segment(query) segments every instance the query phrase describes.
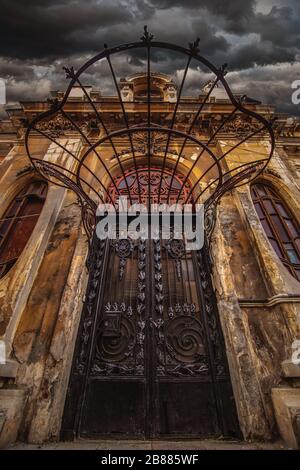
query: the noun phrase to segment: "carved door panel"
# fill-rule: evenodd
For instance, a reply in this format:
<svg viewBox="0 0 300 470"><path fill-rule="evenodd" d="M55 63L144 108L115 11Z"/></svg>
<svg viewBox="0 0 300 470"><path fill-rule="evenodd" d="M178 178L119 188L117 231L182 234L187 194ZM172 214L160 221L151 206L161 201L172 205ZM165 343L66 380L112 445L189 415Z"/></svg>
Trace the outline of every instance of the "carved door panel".
<svg viewBox="0 0 300 470"><path fill-rule="evenodd" d="M71 436L73 432L83 437L118 435L143 436L145 431L147 390L145 355L146 303L146 241L121 240L101 242L97 240L94 245L94 254L91 255L90 268L91 273L83 317L79 330L68 394L65 413L63 426L65 437Z"/></svg>
<svg viewBox="0 0 300 470"><path fill-rule="evenodd" d="M203 436L236 435L238 427L236 419L235 408L226 361L224 346L211 284L208 261L203 252L187 252L183 240L168 240L158 240L153 242L153 282L154 286L153 315L150 321L154 334L153 347L154 364L153 371L154 390L153 397L154 414L153 431L154 436Z"/></svg>
<svg viewBox="0 0 300 470"><path fill-rule="evenodd" d="M138 241L124 240L102 242L96 241L90 257L90 277L82 319L80 324L65 408L62 430L62 438L110 436L153 437L158 436L199 436L236 435L237 425L235 411L221 333L210 282L210 277L203 253L186 252L182 241L176 240Z"/></svg>

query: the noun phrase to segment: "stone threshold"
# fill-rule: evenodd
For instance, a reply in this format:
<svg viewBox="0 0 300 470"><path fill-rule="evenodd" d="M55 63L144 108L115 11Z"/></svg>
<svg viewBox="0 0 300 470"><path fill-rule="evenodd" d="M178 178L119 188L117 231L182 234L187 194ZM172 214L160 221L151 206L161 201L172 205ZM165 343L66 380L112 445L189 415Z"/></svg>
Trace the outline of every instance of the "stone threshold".
<svg viewBox="0 0 300 470"><path fill-rule="evenodd" d="M269 442L254 442L216 439L216 440L209 439L205 440L82 440L84 439L70 442L58 442L39 444L29 444L18 442L6 448L8 450L176 450L180 451L187 450L288 450L283 441Z"/></svg>

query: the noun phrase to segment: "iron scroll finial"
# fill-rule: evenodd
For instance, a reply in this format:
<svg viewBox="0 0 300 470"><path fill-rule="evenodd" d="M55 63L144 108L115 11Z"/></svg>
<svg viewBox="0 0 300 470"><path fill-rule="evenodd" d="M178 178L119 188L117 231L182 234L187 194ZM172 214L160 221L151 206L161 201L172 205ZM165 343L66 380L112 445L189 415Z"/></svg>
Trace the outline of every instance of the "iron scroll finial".
<svg viewBox="0 0 300 470"><path fill-rule="evenodd" d="M65 71L66 75L66 79L73 79L75 77L75 73L74 68L73 66L69 67L65 67L64 65L63 70Z"/></svg>
<svg viewBox="0 0 300 470"><path fill-rule="evenodd" d="M199 53L199 47L200 39L198 36L195 41L191 43L187 44L189 45L189 50L190 48L191 53Z"/></svg>
<svg viewBox="0 0 300 470"><path fill-rule="evenodd" d="M141 40L145 43L149 45L153 39L154 37L154 35L148 32L148 28L147 25L144 25L144 33L142 37L141 36Z"/></svg>
<svg viewBox="0 0 300 470"><path fill-rule="evenodd" d="M225 77L227 75L227 71L226 68L227 70L228 64L226 63L224 63L218 70L220 76Z"/></svg>

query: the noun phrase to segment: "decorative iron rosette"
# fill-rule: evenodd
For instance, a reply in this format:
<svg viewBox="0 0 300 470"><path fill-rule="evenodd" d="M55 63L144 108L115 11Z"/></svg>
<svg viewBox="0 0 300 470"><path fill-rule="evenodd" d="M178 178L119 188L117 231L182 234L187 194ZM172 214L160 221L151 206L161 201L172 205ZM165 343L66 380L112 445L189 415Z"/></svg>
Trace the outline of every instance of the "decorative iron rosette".
<svg viewBox="0 0 300 470"><path fill-rule="evenodd" d="M138 167L147 166L149 173L149 195L151 180L151 167L160 168L162 182L168 179L169 192L163 191L163 184L159 185L158 202L204 203L207 210L227 191L256 178L268 164L272 155L275 141L271 122L253 110L245 97L239 97L233 94L226 79L226 64L218 69L200 54L199 39L186 48L165 42L156 42L146 27L140 41L109 48L105 45L101 52L89 60L77 71L72 68L65 68L69 84L66 91L47 105L47 110L34 117L27 128L25 139L27 152L33 166L50 182L72 189L78 195L86 228L91 234L95 223L95 211L100 202L116 203L115 195L120 195L120 187L116 183L116 177L123 176L125 188L130 202L138 202L141 198L139 192L130 193L130 182L125 175L128 169L135 169L139 189ZM219 121L209 115L216 90L223 94L222 102L226 109ZM248 142L255 139L265 142L261 151L252 154L247 146ZM173 185L179 181L175 176L179 173L184 176L175 201L171 197ZM100 94L83 84L92 78L99 81ZM188 97L191 87L202 92L198 96ZM41 145L41 139L45 139L45 145ZM168 76L162 73L167 68ZM122 79L128 71L127 79ZM187 183L190 189L186 194Z"/></svg>

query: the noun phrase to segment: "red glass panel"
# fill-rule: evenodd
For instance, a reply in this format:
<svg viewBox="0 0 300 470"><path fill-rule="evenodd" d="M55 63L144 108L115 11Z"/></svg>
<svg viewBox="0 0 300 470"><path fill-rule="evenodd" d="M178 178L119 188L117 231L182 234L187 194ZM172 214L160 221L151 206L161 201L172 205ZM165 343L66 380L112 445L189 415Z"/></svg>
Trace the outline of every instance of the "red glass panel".
<svg viewBox="0 0 300 470"><path fill-rule="evenodd" d="M167 201L170 192L170 201L175 202L182 187L179 202L185 202L189 194L190 188L189 183L185 183L183 188L184 177L176 173L172 181L172 171L164 170L163 176L160 168L150 168L150 195L149 192L149 169L143 167L138 169L138 177L135 169L128 170L125 174L127 183L126 186L125 178L121 176L115 180L115 182L121 196L129 196L130 195L133 203L139 202L139 188L140 190L142 204L146 204L150 196L150 202L153 203L163 203ZM114 185L113 184L109 187L109 191L114 201L116 201L119 197Z"/></svg>
<svg viewBox="0 0 300 470"><path fill-rule="evenodd" d="M12 202L0 221L0 279L8 272L18 259L26 245L35 226L44 204L47 191L47 184L44 182L33 182L26 188L21 191Z"/></svg>

